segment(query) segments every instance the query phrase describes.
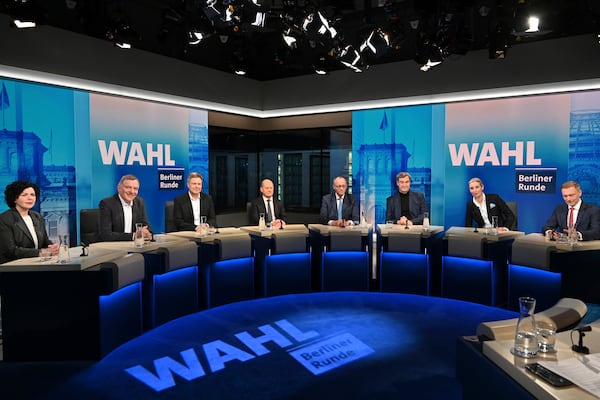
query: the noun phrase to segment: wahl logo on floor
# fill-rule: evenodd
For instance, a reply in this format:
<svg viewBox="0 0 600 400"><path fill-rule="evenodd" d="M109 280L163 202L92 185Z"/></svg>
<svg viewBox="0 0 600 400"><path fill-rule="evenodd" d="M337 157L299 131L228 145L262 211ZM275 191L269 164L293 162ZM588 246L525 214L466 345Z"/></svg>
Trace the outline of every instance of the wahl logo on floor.
<svg viewBox="0 0 600 400"><path fill-rule="evenodd" d="M183 362L167 356L153 360L154 372L141 365L136 365L124 370L129 374L147 386L158 392L176 386L175 374L188 382L225 369L229 362L246 362L271 353L265 344L270 342L282 349L286 349L290 355L313 374L318 375L329 371L371 354L374 350L349 333L342 333L324 338L319 338L320 334L315 331L303 332L285 319L256 328L264 334L256 337L245 331L241 332L234 335L239 343L232 344L221 340L217 340L203 344L200 349L192 348L184 350L179 353ZM204 357L199 357L199 352L203 353Z"/></svg>

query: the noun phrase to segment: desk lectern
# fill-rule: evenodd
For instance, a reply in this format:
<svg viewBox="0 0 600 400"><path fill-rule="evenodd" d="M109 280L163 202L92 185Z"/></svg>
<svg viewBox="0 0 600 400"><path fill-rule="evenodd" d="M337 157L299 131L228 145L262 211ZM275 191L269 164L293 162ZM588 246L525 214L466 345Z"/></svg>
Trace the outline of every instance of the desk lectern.
<svg viewBox="0 0 600 400"><path fill-rule="evenodd" d="M517 297L525 295L535 297L538 302L535 308L542 310L552 305L558 299L562 297L578 298L587 303L600 303L600 291L597 284L600 280L600 269L597 264L600 257L600 241L581 241L571 245L567 243L546 240L543 234L533 233L516 239L513 244L511 261L509 265L509 306L515 310L518 305Z"/></svg>
<svg viewBox="0 0 600 400"><path fill-rule="evenodd" d="M54 261L40 262L38 258L21 259L0 265L0 295L2 299L2 324L4 361L41 361L98 360L121 344L142 334L141 282L144 278L144 260L140 254L127 255L125 251L104 251L100 249L90 249L89 256L80 258L80 248L71 248L70 253L71 261L67 264L58 264Z"/></svg>
<svg viewBox="0 0 600 400"><path fill-rule="evenodd" d="M436 242L442 241L443 231L443 226L430 226L428 230L424 231L422 225L408 227L392 224L379 224L378 230L381 246L378 277L380 290L384 292L394 292L427 295L431 295L431 269L430 258Z"/></svg>
<svg viewBox="0 0 600 400"><path fill-rule="evenodd" d="M442 263L442 296L457 299L488 305L501 306L506 303L507 289L507 267L512 243L515 238L525 235L521 232L510 231L494 234L489 234L486 229L473 230L475 228L451 227L446 233L447 250Z"/></svg>

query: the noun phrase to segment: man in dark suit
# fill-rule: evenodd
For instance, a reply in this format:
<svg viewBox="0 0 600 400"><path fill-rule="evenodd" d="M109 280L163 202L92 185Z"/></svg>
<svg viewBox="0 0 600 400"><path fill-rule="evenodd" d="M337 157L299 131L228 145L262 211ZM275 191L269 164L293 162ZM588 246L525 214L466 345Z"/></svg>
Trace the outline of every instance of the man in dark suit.
<svg viewBox="0 0 600 400"><path fill-rule="evenodd" d="M273 197L274 191L274 184L272 180L268 179L262 179L260 188L261 196L254 199L251 203L249 222L252 225L257 225L259 222L259 216L262 212L265 216L265 223L271 223L273 228L279 228L285 225L286 214L285 209L281 201Z"/></svg>
<svg viewBox="0 0 600 400"><path fill-rule="evenodd" d="M580 185L574 181L567 181L561 185L561 192L565 203L557 206L548 220L542 229L542 233L549 235L556 239L560 232L568 233L569 227L573 227L576 231L578 240L596 240L600 239L600 208L594 205L581 200L582 192Z"/></svg>
<svg viewBox="0 0 600 400"><path fill-rule="evenodd" d="M487 226L492 226L492 218L496 216L498 220L496 228L501 232L509 231L515 221L515 216L508 206L498 194L490 194L484 193L484 185L480 178L475 177L469 180L468 184L470 193L473 197L466 205L466 214L465 227L473 227L474 220L478 228L483 228Z"/></svg>
<svg viewBox="0 0 600 400"><path fill-rule="evenodd" d="M423 223L424 213L428 211L424 194L420 192L415 192L410 190L411 180L411 175L407 172L399 172L396 176L396 183L399 189L399 193L394 194L386 199L386 221L393 221L397 224L410 226L414 224L419 225Z"/></svg>
<svg viewBox="0 0 600 400"><path fill-rule="evenodd" d="M99 236L101 241L132 241L136 223L141 223L143 226L143 235L146 240L150 240L152 237L151 229L149 224L144 201L138 194L140 184L138 179L132 175L124 175L120 180L117 186L117 194L103 199L99 203L100 214L99 219L100 232Z"/></svg>
<svg viewBox="0 0 600 400"><path fill-rule="evenodd" d="M201 216L206 217L206 223L213 227L216 226L216 215L212 198L209 194L202 193L203 177L199 172L191 172L188 176L187 182L188 192L176 197L173 203L174 222L178 231L195 231L199 232L201 228Z"/></svg>
<svg viewBox="0 0 600 400"><path fill-rule="evenodd" d="M347 182L344 177L338 176L333 181L333 186L334 192L323 196L320 212L320 223L341 227L351 225L358 225L360 219L358 203L353 195L346 193L347 187ZM341 203L341 211L338 205Z"/></svg>

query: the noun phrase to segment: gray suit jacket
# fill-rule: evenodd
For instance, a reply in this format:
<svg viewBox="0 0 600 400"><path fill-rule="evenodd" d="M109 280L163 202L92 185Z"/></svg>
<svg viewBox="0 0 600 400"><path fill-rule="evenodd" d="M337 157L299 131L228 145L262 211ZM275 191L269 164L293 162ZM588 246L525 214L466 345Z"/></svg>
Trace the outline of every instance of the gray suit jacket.
<svg viewBox="0 0 600 400"><path fill-rule="evenodd" d="M423 223L424 213L428 211L424 193L409 191L409 211L411 217L407 218L413 222L411 223L419 225ZM386 199L386 221L394 221L394 223L401 218L401 203L400 194L399 192L391 196Z"/></svg>
<svg viewBox="0 0 600 400"><path fill-rule="evenodd" d="M52 244L47 235L43 218L40 213L30 210L29 214L32 220L38 241L37 249L34 244L33 238L22 217L16 210L12 208L0 214L0 263L20 258L35 257L39 255L39 249L47 247Z"/></svg>

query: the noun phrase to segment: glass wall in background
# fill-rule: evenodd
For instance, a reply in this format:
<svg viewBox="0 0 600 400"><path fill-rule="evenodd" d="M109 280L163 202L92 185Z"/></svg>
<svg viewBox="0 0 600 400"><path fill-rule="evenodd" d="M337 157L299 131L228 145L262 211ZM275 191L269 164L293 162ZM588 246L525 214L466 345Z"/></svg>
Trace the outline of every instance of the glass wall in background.
<svg viewBox="0 0 600 400"><path fill-rule="evenodd" d="M351 178L352 172L351 156L352 134L351 127L301 129L280 131L250 131L238 129L209 126L209 154L210 188L206 188L213 197L217 213L245 210L246 203L259 195L260 181L264 178L272 179L275 184L276 196L283 201L285 208L290 212L313 214L319 211L322 196L330 192L333 177L340 175Z"/></svg>

